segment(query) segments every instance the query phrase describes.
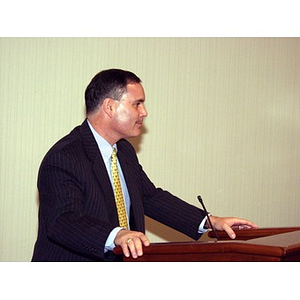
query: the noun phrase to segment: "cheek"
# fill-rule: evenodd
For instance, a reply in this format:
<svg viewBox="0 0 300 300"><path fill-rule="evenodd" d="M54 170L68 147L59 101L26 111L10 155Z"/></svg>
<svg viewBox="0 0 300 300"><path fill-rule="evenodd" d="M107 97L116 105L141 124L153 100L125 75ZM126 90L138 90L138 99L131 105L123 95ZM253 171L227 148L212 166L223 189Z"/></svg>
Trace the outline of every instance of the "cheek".
<svg viewBox="0 0 300 300"><path fill-rule="evenodd" d="M135 119L131 111L127 109L124 109L120 107L120 109L116 111L115 119L117 126L120 127L120 130L127 128L127 129L132 126L132 123L135 123Z"/></svg>
<svg viewBox="0 0 300 300"><path fill-rule="evenodd" d="M119 110L121 111L118 111L115 117L116 122L119 123L127 123L129 121L130 117L129 113L128 112L124 110Z"/></svg>

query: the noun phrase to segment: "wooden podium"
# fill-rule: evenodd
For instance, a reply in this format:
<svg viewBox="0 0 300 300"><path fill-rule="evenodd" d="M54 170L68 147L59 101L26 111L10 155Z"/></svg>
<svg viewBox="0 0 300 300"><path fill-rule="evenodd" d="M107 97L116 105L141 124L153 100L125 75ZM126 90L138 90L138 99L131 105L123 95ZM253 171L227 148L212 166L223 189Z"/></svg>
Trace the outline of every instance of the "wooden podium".
<svg viewBox="0 0 300 300"><path fill-rule="evenodd" d="M181 242L159 243L153 243L148 247L144 247L144 255L136 259L123 257L123 261L131 262L135 261L140 262L198 262L202 261L217 262L271 261L300 261L300 227L291 227L287 228L267 228L243 230L235 230L237 236L235 240L231 240L224 232L217 231L220 241L213 240L205 242ZM122 255L122 248L116 247L113 252L117 255ZM208 237L213 238L212 232L208 232Z"/></svg>

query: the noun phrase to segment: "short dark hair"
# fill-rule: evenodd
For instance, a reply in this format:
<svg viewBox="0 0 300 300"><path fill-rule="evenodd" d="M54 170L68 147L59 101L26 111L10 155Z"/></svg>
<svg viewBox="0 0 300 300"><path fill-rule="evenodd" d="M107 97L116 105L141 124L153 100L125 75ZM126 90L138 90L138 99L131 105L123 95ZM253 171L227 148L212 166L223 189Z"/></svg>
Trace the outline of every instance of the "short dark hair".
<svg viewBox="0 0 300 300"><path fill-rule="evenodd" d="M115 100L120 101L123 95L127 92L127 88L126 88L129 83L141 83L141 81L135 74L131 72L118 69L108 69L100 72L94 76L90 83L87 87L85 91L85 97L86 111L87 115L96 111L102 104L104 99L111 98Z"/></svg>

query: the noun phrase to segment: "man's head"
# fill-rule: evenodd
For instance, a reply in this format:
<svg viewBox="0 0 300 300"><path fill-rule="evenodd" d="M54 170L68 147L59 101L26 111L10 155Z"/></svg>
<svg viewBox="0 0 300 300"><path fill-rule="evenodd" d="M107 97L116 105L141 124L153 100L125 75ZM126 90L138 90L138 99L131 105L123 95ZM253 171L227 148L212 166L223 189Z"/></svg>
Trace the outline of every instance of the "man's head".
<svg viewBox="0 0 300 300"><path fill-rule="evenodd" d="M95 76L87 87L85 93L86 113L88 115L98 110L103 103L104 99L109 98L114 99L112 100L120 101L122 97L127 91L127 85L130 83L141 83L141 81L135 74L131 72L118 69L108 69L100 72Z"/></svg>
<svg viewBox="0 0 300 300"><path fill-rule="evenodd" d="M96 131L112 145L122 138L129 138L138 136L141 132L141 128L143 124L143 119L148 115L144 105L145 99L144 89L141 84L141 80L136 75L131 72L114 69L99 72L92 80L86 90L86 97L87 117L90 122Z"/></svg>

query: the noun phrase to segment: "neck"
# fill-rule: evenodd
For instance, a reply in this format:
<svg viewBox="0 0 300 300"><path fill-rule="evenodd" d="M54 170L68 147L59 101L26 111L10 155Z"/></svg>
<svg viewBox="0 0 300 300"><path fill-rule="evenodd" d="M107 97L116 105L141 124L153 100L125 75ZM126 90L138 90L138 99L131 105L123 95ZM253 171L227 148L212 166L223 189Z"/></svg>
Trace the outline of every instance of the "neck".
<svg viewBox="0 0 300 300"><path fill-rule="evenodd" d="M111 129L108 125L101 117L91 116L86 117L96 132L103 138L111 145L113 146L114 144L118 142L119 138L115 137Z"/></svg>

